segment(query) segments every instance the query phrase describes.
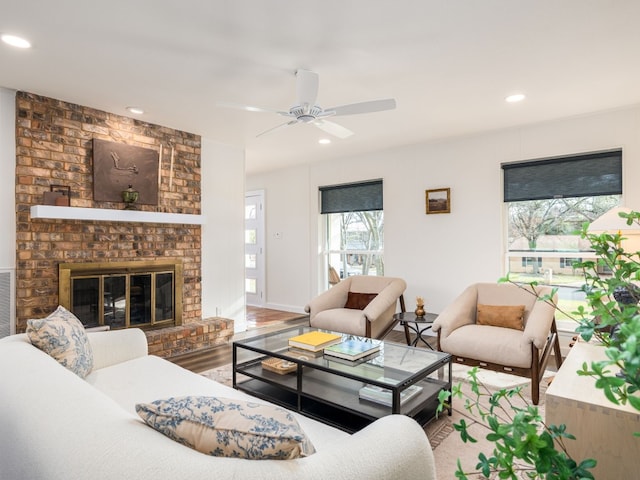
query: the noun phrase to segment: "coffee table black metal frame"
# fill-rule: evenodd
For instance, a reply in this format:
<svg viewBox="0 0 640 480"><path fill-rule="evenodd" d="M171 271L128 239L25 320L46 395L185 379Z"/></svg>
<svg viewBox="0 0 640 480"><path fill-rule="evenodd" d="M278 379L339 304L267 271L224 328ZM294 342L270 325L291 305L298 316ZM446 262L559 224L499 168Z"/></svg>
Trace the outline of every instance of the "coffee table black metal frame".
<svg viewBox="0 0 640 480"><path fill-rule="evenodd" d="M434 321L437 317L437 314L427 313L423 316L418 316L413 312L402 312L394 315L394 320L399 322L403 326L407 345L416 347L420 341L426 345L429 349L434 350L432 346L427 341L423 336L424 333L431 329ZM412 341L411 339L410 332L413 332L416 336Z"/></svg>
<svg viewBox="0 0 640 480"><path fill-rule="evenodd" d="M406 346L394 342L384 341L379 356L363 362L351 362L333 359L328 356L301 358L288 351L288 338L314 330L308 327L299 326L293 328L233 342L233 387L349 432L354 432L383 416L398 413L410 416L423 425L433 418L437 407L439 392L443 390L451 391L451 355L444 353ZM391 390L393 399L391 405L384 405L359 398L359 389L368 383ZM276 358L296 363L295 372L282 375L263 368L261 362L270 358ZM404 402L399 401L401 392L413 385L422 387L420 393Z"/></svg>

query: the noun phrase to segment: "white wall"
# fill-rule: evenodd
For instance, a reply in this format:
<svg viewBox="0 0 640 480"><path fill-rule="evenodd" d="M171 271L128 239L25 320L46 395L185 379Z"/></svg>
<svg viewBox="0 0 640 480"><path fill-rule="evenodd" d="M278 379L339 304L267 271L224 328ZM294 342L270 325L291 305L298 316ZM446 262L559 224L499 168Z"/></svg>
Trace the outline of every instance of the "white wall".
<svg viewBox="0 0 640 480"><path fill-rule="evenodd" d="M238 332L246 330L244 283L244 175L245 163L243 150L202 138L201 170L202 174L202 214L206 216L206 221L202 228L202 318L218 316L234 319L234 330Z"/></svg>
<svg viewBox="0 0 640 480"><path fill-rule="evenodd" d="M15 228L9 227L15 224L15 171L16 161L15 138L15 91L0 87L0 169L3 173L0 177L0 219L5 227L0 238L0 268L15 269L16 250Z"/></svg>
<svg viewBox="0 0 640 480"><path fill-rule="evenodd" d="M246 183L249 189L264 189L269 200L266 205L267 231L285 224L292 233L285 232L281 241L267 235L267 302L301 308L318 290L318 186L377 178L384 178L385 244L385 275L403 277L409 285L405 294L408 308L412 308L415 296L424 295L428 311L438 313L470 283L478 281L495 281L504 274L504 241L501 162L505 162L595 151L619 147L623 148L624 202L627 207L640 209L640 190L636 186L640 180L640 107L629 108L433 143L415 145L248 177ZM451 214L425 215L425 189L451 187ZM298 208L305 202L309 203L306 214ZM269 261L272 255L277 256L277 262ZM303 234L304 228L309 228L308 237Z"/></svg>
<svg viewBox="0 0 640 480"><path fill-rule="evenodd" d="M309 182L309 172L307 167L297 167L264 175L257 181L274 187L265 189L265 262L266 296L265 307L302 313L305 302L299 299L306 299L311 288L311 279L308 273L312 262L309 254L310 238L310 222L314 217L310 215ZM262 185L256 189L248 177L247 182L247 191L262 189Z"/></svg>

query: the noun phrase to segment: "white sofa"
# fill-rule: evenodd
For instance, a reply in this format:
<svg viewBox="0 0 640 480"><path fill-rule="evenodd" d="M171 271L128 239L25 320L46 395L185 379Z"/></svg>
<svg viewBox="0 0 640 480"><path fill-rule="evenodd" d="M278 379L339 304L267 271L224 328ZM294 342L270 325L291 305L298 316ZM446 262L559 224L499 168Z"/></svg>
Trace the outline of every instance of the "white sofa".
<svg viewBox="0 0 640 480"><path fill-rule="evenodd" d="M93 370L84 380L32 345L24 334L0 339L0 478L4 480L145 479L153 480L204 479L328 479L429 480L435 478L433 454L423 429L410 418L398 414L385 417L352 435L297 414L296 418L316 448L316 454L293 460L251 460L208 456L177 443L146 425L135 412L135 404L174 396L203 395L242 399L252 398L243 393L193 373L158 357L148 355L145 334L137 329L88 333L95 360Z"/></svg>

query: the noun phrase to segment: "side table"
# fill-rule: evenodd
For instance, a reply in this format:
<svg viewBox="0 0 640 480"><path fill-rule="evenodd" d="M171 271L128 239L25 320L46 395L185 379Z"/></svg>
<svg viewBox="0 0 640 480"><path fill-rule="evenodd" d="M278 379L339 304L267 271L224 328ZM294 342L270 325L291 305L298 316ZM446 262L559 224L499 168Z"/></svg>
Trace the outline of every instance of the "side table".
<svg viewBox="0 0 640 480"><path fill-rule="evenodd" d="M575 460L580 461L587 458L597 459L597 466L590 472L598 479L624 479L637 478L640 470L640 438L633 435L640 430L640 415L630 404L616 405L607 399L603 391L595 387L596 380L587 376L579 376L576 372L581 369L583 364L606 359L605 348L600 345L577 341L570 351L545 394L545 422L549 425L566 425L566 431L575 436L575 440L566 442L567 451Z"/></svg>
<svg viewBox="0 0 640 480"><path fill-rule="evenodd" d="M402 312L394 315L394 320L399 321L402 326L403 326L407 345L416 347L420 340L430 349L433 350L433 348L422 335L431 328L438 315L431 313L427 313L423 316L418 316L413 312ZM410 332L415 333L416 337L411 341Z"/></svg>

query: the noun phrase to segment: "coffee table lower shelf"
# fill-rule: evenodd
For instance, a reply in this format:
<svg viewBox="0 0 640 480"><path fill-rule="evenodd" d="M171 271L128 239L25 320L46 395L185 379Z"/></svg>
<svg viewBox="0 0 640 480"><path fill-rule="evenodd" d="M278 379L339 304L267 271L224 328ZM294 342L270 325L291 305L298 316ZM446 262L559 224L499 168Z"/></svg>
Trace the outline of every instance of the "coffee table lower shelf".
<svg viewBox="0 0 640 480"><path fill-rule="evenodd" d="M392 413L392 407L359 398L358 391L364 384L363 382L307 367L299 367L305 368L301 389L298 388L298 377L296 373L282 375L270 372L261 368L260 362L237 367L237 373L251 377L236 384L236 388L258 397L351 433L360 430L377 419ZM421 424L425 424L434 417L438 402L438 393L444 389L449 390L452 385L429 377L415 384L422 387L422 392L402 404L400 412L415 419Z"/></svg>

